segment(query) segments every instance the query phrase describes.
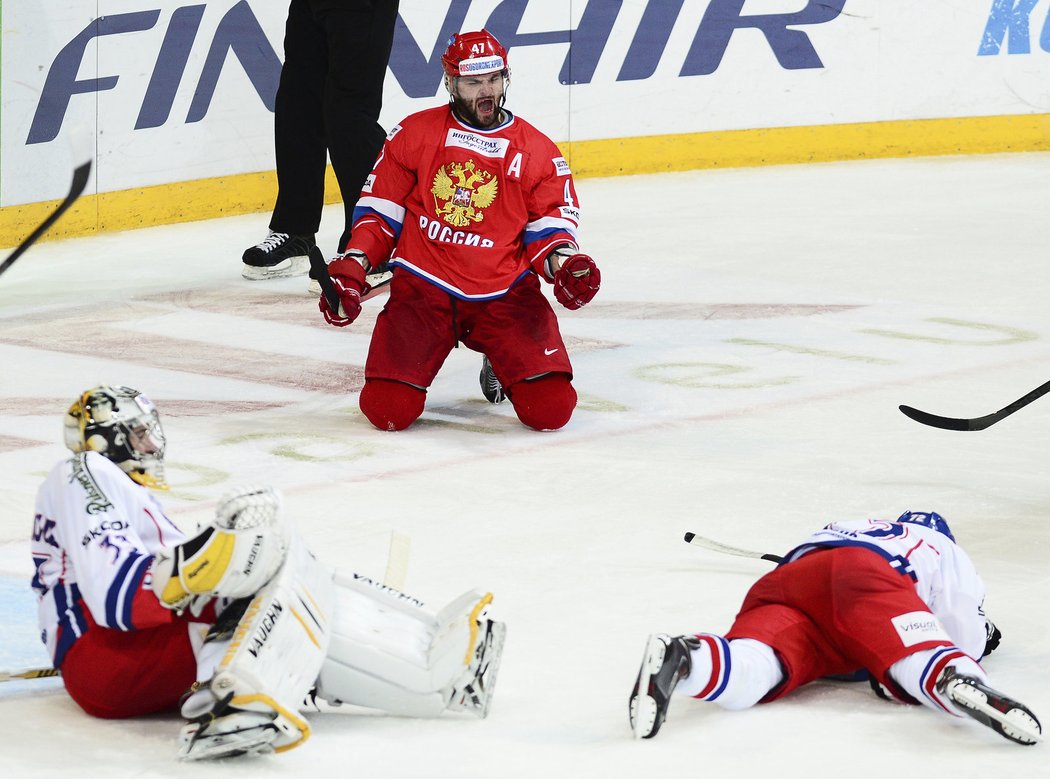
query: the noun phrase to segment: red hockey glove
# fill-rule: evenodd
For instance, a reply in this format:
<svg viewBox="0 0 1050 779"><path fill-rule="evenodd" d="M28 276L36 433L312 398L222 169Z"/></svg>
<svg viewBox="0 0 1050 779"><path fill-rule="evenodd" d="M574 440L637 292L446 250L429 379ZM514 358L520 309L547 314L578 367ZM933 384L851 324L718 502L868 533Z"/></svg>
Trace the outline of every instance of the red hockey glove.
<svg viewBox="0 0 1050 779"><path fill-rule="evenodd" d="M590 256L582 254L574 254L564 261L554 276L554 294L559 303L571 310L576 310L591 301L600 288L601 274L595 262Z"/></svg>
<svg viewBox="0 0 1050 779"><path fill-rule="evenodd" d="M329 324L340 327L344 327L352 323L359 315L361 311L362 292L365 286L365 270L354 258L346 261L338 261L329 265L329 271L339 299L338 311L333 311L323 293L319 301L319 309Z"/></svg>

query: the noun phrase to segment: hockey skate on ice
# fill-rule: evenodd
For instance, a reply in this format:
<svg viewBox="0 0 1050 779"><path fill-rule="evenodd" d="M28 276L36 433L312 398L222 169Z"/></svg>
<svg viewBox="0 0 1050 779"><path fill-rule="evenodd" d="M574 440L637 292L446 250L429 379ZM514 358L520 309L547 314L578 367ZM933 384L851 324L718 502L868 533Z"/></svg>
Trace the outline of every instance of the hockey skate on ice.
<svg viewBox="0 0 1050 779"><path fill-rule="evenodd" d="M263 241L245 251L242 256L242 277L251 280L263 280L299 276L307 273L309 264L309 252L316 242L313 236L299 236L271 231Z"/></svg>
<svg viewBox="0 0 1050 779"><path fill-rule="evenodd" d="M485 355L479 377L480 385L484 396L491 404L499 404L506 400L507 396L501 383L494 373L490 361Z"/></svg>
<svg viewBox="0 0 1050 779"><path fill-rule="evenodd" d="M453 686L447 708L452 711L467 711L481 719L487 716L491 705L505 639L506 624L482 618L479 622L479 637L472 661L460 679Z"/></svg>
<svg viewBox="0 0 1050 779"><path fill-rule="evenodd" d="M953 666L947 666L936 683L937 690L948 698L960 713L965 714L1010 740L1023 745L1032 745L1042 740L1040 723L1032 712L1025 706L990 688L974 677L958 674Z"/></svg>
<svg viewBox="0 0 1050 779"><path fill-rule="evenodd" d="M638 678L632 691L629 703L629 716L635 738L652 738L657 734L665 719L672 694L679 680L687 676L691 668L691 649L697 645L696 640L688 636L671 637L665 634L654 634L649 637Z"/></svg>
<svg viewBox="0 0 1050 779"><path fill-rule="evenodd" d="M211 691L206 686L193 692L182 705L182 713L191 720L181 730L178 741L178 757L184 760L210 759L260 753L273 753L273 743L281 733L274 721L276 716L253 711L245 711L229 706L228 699L216 705Z"/></svg>

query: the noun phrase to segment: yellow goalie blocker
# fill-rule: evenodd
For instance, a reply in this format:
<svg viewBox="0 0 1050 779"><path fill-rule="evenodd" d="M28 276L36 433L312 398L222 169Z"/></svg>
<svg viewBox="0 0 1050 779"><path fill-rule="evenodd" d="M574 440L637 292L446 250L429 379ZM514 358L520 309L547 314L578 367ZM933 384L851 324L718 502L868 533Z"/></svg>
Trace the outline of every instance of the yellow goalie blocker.
<svg viewBox="0 0 1050 779"><path fill-rule="evenodd" d="M220 596L233 599L254 595L278 571L287 554L290 532L281 515L280 496L270 487L252 487L225 498L217 507L215 518L198 535L167 553L158 554L153 566L152 587L160 602L171 609L182 610L195 596Z"/></svg>

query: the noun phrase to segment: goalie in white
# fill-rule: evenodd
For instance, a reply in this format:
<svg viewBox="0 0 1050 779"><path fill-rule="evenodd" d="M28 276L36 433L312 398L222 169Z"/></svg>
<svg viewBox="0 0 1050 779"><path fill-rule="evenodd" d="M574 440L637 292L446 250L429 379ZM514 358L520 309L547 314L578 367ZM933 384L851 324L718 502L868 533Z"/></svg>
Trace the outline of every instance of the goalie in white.
<svg viewBox="0 0 1050 779"><path fill-rule="evenodd" d="M448 709L486 716L490 706L506 627L484 616L492 596L469 591L436 614L416 599L356 574L333 573L314 558L281 510L280 494L267 486L233 490L219 502L214 519L189 540L165 517L159 504L142 485L166 489L162 468L165 442L156 409L143 395L127 387L105 387L89 389L73 403L66 417L66 443L76 454L54 467L38 493L32 545L42 636L72 698L91 715L116 718L167 710L179 704L188 722L180 734L179 756L194 759L291 748L304 742L311 730L300 710L310 694L334 704L345 702L410 716L435 716Z"/></svg>

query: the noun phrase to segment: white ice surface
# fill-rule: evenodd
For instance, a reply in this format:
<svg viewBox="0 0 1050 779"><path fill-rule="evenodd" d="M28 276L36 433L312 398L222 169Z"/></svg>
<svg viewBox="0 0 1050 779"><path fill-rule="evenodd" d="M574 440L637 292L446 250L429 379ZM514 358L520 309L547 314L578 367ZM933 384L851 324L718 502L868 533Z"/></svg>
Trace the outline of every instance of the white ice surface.
<svg viewBox="0 0 1050 779"><path fill-rule="evenodd" d="M265 233L266 214L40 244L0 278L0 571L4 669L47 663L35 641L27 544L36 485L61 456L61 414L78 391L97 383L129 383L155 398L169 437L170 515L188 527L207 516L217 496L234 483L261 479L279 486L309 542L327 563L382 577L390 530L413 539L407 590L437 606L473 585L495 592L494 615L508 622L508 639L493 710L489 719L406 720L352 708L312 715L314 736L301 748L277 757L204 765L182 765L174 759L175 715L112 723L80 713L55 680L0 684L0 776L208 777L231 776L449 777L838 776L1050 776L1046 745L1022 749L973 724L877 700L865 685L815 684L771 705L733 714L686 699L676 700L659 738L635 743L626 722L627 698L648 632L725 631L748 586L769 564L696 549L681 541L686 530L759 551L779 552L828 520L933 508L947 516L989 584L988 612L1004 630L1003 646L985 664L995 684L1050 719L1050 580L1046 443L1050 430L1050 397L981 432L947 432L920 426L896 410L901 403L952 416L979 416L995 410L1048 380L1050 322L1046 203L1050 202L1050 154L1018 154L715 171L578 182L586 214L581 240L603 267L603 290L589 308L561 314L582 402L566 430L541 435L520 427L510 407L486 405L477 388L478 355L455 351L434 384L421 422L398 435L374 431L357 411L357 389L377 300L349 330L325 326L301 279L250 283L239 278L239 253ZM327 209L321 237L330 250L340 229L338 208Z"/></svg>

